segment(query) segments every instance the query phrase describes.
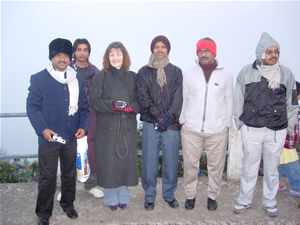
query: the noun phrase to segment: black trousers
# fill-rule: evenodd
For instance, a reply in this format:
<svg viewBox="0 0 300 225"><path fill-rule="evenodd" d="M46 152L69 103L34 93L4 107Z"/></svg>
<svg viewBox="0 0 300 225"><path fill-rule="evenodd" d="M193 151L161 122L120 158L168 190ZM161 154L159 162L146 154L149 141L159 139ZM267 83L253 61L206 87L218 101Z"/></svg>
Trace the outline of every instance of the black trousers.
<svg viewBox="0 0 300 225"><path fill-rule="evenodd" d="M52 214L53 208L53 204L56 188L56 182L58 161L58 157L60 157L61 177L61 192L62 196L61 199L60 204L64 211L74 207L75 196L76 192L76 169L77 147L77 142L73 142L65 145L55 146L43 146L39 145L38 152L39 167L40 173L38 188L38 195L36 207L35 211L38 217L46 218L50 218Z"/></svg>

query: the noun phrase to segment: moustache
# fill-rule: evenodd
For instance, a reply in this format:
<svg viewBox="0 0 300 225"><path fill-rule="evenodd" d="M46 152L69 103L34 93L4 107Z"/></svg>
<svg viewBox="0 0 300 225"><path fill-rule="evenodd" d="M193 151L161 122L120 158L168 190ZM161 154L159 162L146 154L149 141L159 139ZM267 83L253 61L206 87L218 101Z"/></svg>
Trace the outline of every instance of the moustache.
<svg viewBox="0 0 300 225"><path fill-rule="evenodd" d="M208 57L202 57L199 59L208 59Z"/></svg>
<svg viewBox="0 0 300 225"><path fill-rule="evenodd" d="M64 61L60 61L57 63L62 63L66 64L66 62Z"/></svg>
<svg viewBox="0 0 300 225"><path fill-rule="evenodd" d="M270 60L277 60L279 58L275 57L271 57L273 58L270 58Z"/></svg>

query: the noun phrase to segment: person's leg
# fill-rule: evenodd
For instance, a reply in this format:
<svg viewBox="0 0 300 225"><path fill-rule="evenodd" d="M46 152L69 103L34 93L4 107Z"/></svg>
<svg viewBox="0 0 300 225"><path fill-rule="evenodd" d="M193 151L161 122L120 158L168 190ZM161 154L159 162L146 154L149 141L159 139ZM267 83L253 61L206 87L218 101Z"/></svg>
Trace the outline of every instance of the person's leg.
<svg viewBox="0 0 300 225"><path fill-rule="evenodd" d="M130 190L128 186L122 186L118 188L118 203L119 205L122 204L120 205L124 204L122 205L126 204L125 205L129 203L131 199L131 197Z"/></svg>
<svg viewBox="0 0 300 225"><path fill-rule="evenodd" d="M287 132L286 129L277 131L273 131L264 127L265 131L266 129L263 147L264 172L263 191L263 198L262 202L265 207L275 207L277 202L275 198L278 190L279 182L278 168L280 161L280 157L285 141Z"/></svg>
<svg viewBox="0 0 300 225"><path fill-rule="evenodd" d="M56 183L57 167L59 151L60 146L42 146L40 145L38 149L38 154L39 168L40 174L38 188L38 194L35 212L39 218L45 218L49 219L51 217L53 208L53 201L56 189Z"/></svg>
<svg viewBox="0 0 300 225"><path fill-rule="evenodd" d="M259 166L260 166L263 143L264 130L261 128L254 128L243 125L241 129L242 147L243 152L242 169L240 185L240 193L238 199L238 203L242 205L249 205L252 203L253 195L257 180Z"/></svg>
<svg viewBox="0 0 300 225"><path fill-rule="evenodd" d="M288 179L291 191L294 191L299 192L300 188L300 165L299 160L296 160L296 161L285 164L284 164L286 167L286 175Z"/></svg>
<svg viewBox="0 0 300 225"><path fill-rule="evenodd" d="M104 188L104 203L109 206L117 206L118 204L118 188Z"/></svg>
<svg viewBox="0 0 300 225"><path fill-rule="evenodd" d="M158 132L154 129L154 125L151 123L145 122L143 123L142 142L142 186L145 192L145 203L154 203L156 196L156 188L158 171L159 157L160 136Z"/></svg>
<svg viewBox="0 0 300 225"><path fill-rule="evenodd" d="M178 174L178 163L179 151L180 135L180 131L178 130L167 130L161 134L162 146L163 165L162 166L162 194L165 201L170 202L174 200L175 198L174 194L176 190L177 186Z"/></svg>
<svg viewBox="0 0 300 225"><path fill-rule="evenodd" d="M90 166L91 174L95 174L96 170L95 169L95 159L96 161L95 152L96 133L97 122L96 121L96 114L94 110L90 108L90 113L88 129L87 141L88 143L88 151L87 153ZM97 186L97 183L95 183L95 186Z"/></svg>
<svg viewBox="0 0 300 225"><path fill-rule="evenodd" d="M88 151L87 153L90 167L91 173L89 179L84 183L84 187L87 192L91 191L93 188L97 188L97 182L95 172L96 172L95 167L95 158L96 160L95 153L95 145L96 125L96 115L94 110L92 109L90 109L90 118L89 122L87 139L88 145ZM95 197L103 196L103 192L99 189L98 192Z"/></svg>
<svg viewBox="0 0 300 225"><path fill-rule="evenodd" d="M226 156L226 152L228 139L228 128L226 127L221 133L217 134L207 135L205 139L204 146L207 156L207 165L209 181L207 192L208 198L213 199L211 200L216 200L218 196L220 193L221 187L221 183L224 170Z"/></svg>
<svg viewBox="0 0 300 225"><path fill-rule="evenodd" d="M199 165L199 160L200 160L203 149L203 138L201 134L202 133L195 132L190 130L184 126L183 126L181 130L181 140L182 140L181 144L182 144L184 168L184 184L186 196L187 199L194 199L196 195L198 181Z"/></svg>
<svg viewBox="0 0 300 225"><path fill-rule="evenodd" d="M84 181L84 188L87 192L96 187L97 187L97 183L95 174L91 172L90 176L86 181L85 183Z"/></svg>
<svg viewBox="0 0 300 225"><path fill-rule="evenodd" d="M76 192L76 168L77 146L77 142L72 142L72 143L64 145L63 144L60 151L61 173L61 195L62 193L60 204L64 211L74 208L74 203Z"/></svg>
<svg viewBox="0 0 300 225"><path fill-rule="evenodd" d="M285 170L286 164L281 164L278 166L279 180L280 182L281 178L285 173Z"/></svg>

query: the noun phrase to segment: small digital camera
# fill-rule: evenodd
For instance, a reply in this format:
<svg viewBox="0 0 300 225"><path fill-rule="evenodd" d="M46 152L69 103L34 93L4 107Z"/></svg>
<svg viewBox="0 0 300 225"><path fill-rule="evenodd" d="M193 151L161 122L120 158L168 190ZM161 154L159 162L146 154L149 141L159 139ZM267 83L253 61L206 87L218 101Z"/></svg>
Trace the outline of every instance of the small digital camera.
<svg viewBox="0 0 300 225"><path fill-rule="evenodd" d="M52 137L54 141L58 142L62 144L65 144L66 142L66 140L59 136L56 135L52 135L54 136Z"/></svg>
<svg viewBox="0 0 300 225"><path fill-rule="evenodd" d="M127 102L118 100L119 101L114 101L113 104L118 107L121 108L123 108L127 106L128 105Z"/></svg>

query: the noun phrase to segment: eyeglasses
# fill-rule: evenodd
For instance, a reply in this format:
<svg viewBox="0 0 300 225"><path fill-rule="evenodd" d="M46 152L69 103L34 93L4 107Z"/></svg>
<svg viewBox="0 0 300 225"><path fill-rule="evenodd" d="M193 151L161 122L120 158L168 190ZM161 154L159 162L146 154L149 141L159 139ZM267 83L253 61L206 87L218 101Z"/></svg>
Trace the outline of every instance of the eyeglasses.
<svg viewBox="0 0 300 225"><path fill-rule="evenodd" d="M277 48L276 50L272 51L274 50L266 50L266 54L268 55L272 55L274 52L275 55L279 55L280 53L280 52Z"/></svg>

